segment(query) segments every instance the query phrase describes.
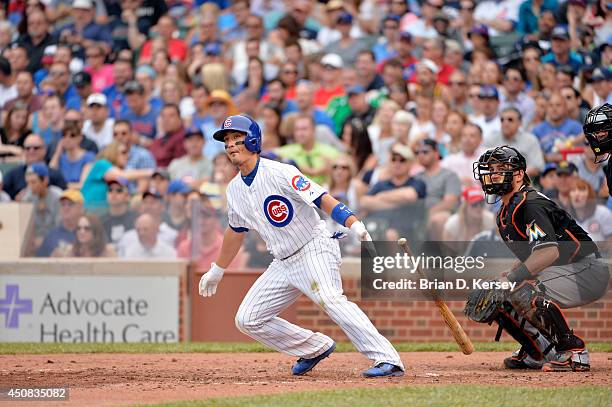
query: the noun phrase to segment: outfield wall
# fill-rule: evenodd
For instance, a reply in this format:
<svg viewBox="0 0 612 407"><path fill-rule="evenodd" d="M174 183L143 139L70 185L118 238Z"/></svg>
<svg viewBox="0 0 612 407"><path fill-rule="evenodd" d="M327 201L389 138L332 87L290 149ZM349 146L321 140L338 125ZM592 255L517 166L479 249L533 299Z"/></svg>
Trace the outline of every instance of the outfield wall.
<svg viewBox="0 0 612 407"><path fill-rule="evenodd" d="M186 319L186 300L187 262L173 260L137 261L110 259L24 259L0 262L0 316L0 325L0 342L157 342L177 342L188 338Z"/></svg>
<svg viewBox="0 0 612 407"><path fill-rule="evenodd" d="M203 298L198 295L198 283L203 271L191 271L185 261L133 261L121 259L24 259L0 262L0 342L173 342L186 340L199 341L244 342L251 340L234 327L234 317L242 298L263 270L228 271L213 298ZM411 341L452 341L432 301L363 301L359 296L360 273L358 260L346 259L341 267L345 295L361 307L384 335L394 342ZM603 299L587 306L565 311L572 327L589 341L612 342L612 296L609 291ZM324 313L321 309L303 295L281 315L290 321L310 329L321 331L340 341L347 341L346 336ZM467 321L462 312L464 302L452 301L448 304L474 341L492 341L496 328Z"/></svg>

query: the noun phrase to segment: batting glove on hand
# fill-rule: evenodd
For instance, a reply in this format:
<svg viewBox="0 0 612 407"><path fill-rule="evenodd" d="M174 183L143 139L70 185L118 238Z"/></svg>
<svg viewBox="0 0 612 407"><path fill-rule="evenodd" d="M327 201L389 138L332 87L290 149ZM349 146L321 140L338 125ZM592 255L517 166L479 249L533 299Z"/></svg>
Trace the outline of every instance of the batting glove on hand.
<svg viewBox="0 0 612 407"><path fill-rule="evenodd" d="M355 235L356 235L360 242L361 241L372 241L372 239L370 235L366 229L364 224L360 221L356 221L351 224L350 231Z"/></svg>
<svg viewBox="0 0 612 407"><path fill-rule="evenodd" d="M204 297L210 297L216 293L217 287L223 276L225 270L214 263L211 263L211 269L201 277L199 285L199 294Z"/></svg>

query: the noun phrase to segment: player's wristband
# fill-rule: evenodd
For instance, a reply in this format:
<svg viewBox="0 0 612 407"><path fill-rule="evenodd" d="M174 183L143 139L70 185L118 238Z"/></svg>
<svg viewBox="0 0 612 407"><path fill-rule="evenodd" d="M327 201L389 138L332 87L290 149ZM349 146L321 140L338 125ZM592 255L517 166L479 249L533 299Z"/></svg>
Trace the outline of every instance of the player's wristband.
<svg viewBox="0 0 612 407"><path fill-rule="evenodd" d="M511 282L521 283L522 281L532 279L532 275L524 263L519 263L521 264L507 275L507 279Z"/></svg>
<svg viewBox="0 0 612 407"><path fill-rule="evenodd" d="M354 214L347 206L339 202L333 209L331 213L332 219L341 225L345 226L346 221L350 216Z"/></svg>

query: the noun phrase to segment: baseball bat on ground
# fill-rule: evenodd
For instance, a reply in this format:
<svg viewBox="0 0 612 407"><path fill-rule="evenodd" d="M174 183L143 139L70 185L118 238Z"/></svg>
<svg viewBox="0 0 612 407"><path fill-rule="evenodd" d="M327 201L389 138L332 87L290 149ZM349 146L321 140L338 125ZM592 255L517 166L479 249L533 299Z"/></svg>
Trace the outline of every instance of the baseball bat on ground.
<svg viewBox="0 0 612 407"><path fill-rule="evenodd" d="M459 346L464 354L468 355L472 353L474 349L471 341L454 315L445 302L437 296L436 292L432 292L436 306L445 323L450 330L456 342ZM409 256L413 256L412 250L410 248L406 239L404 238L400 238L397 243ZM422 279L427 277L421 268L417 266L417 271Z"/></svg>

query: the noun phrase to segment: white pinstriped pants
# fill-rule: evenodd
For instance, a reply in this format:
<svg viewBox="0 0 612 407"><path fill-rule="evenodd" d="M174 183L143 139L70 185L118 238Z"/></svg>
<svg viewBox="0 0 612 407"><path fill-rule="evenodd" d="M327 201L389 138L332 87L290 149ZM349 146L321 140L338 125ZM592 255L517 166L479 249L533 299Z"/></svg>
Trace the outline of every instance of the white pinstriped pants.
<svg viewBox="0 0 612 407"><path fill-rule="evenodd" d="M376 364L386 362L404 368L399 355L388 340L380 334L362 310L343 295L339 269L341 262L340 249L337 241L326 236L318 236L305 245L300 251L284 261L275 259L250 289L241 303L235 318L236 325L240 331L271 348L291 356L306 358L313 358L327 351L334 342L331 338L321 333L302 328L278 317L279 313L296 301L302 292L322 308L345 333L358 350Z"/></svg>

